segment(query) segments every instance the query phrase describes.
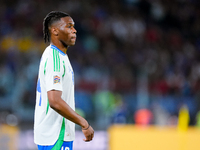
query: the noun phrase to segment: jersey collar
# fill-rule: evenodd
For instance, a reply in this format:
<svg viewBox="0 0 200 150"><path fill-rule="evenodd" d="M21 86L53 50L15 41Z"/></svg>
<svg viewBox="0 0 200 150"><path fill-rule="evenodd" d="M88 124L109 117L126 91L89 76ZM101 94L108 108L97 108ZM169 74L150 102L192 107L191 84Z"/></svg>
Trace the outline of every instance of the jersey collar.
<svg viewBox="0 0 200 150"><path fill-rule="evenodd" d="M56 50L60 52L59 53L63 55L64 57L66 54L55 46L53 45L51 45L51 48Z"/></svg>

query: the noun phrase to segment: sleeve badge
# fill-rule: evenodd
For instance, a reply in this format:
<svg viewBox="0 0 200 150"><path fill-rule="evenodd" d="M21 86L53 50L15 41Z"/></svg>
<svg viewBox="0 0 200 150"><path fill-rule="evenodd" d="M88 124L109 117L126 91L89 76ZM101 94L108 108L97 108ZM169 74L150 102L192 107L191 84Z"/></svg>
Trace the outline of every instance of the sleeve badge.
<svg viewBox="0 0 200 150"><path fill-rule="evenodd" d="M54 75L54 84L59 83L60 83L60 77L56 75L55 77Z"/></svg>

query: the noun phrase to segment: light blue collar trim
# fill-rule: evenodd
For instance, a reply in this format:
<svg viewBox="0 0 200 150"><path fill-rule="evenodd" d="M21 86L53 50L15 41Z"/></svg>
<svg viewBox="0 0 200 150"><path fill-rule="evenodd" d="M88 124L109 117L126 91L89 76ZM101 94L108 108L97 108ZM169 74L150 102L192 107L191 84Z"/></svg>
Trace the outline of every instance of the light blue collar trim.
<svg viewBox="0 0 200 150"><path fill-rule="evenodd" d="M64 57L66 54L55 46L53 45L51 45L51 48L56 50L60 52L59 53L63 55Z"/></svg>

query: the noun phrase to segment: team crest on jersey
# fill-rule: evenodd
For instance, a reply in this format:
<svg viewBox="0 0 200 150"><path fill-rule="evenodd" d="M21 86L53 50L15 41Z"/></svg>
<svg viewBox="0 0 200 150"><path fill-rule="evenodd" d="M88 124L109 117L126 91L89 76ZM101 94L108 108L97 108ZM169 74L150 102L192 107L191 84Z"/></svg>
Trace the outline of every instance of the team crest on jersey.
<svg viewBox="0 0 200 150"><path fill-rule="evenodd" d="M55 77L54 75L54 84L59 83L60 83L60 77L56 75Z"/></svg>

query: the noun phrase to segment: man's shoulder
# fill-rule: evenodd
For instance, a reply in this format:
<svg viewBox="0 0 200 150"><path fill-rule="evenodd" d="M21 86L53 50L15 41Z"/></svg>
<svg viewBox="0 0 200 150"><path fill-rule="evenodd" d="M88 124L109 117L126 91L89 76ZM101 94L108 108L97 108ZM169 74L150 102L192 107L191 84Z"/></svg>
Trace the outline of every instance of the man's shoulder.
<svg viewBox="0 0 200 150"><path fill-rule="evenodd" d="M49 57L53 55L53 52L50 44L49 46L47 46L42 55L42 57Z"/></svg>
<svg viewBox="0 0 200 150"><path fill-rule="evenodd" d="M46 59L44 60L48 59L48 61L50 60L54 62L55 63L60 63L58 62L62 61L66 59L65 57L68 56L59 50L59 49L52 45L48 45L50 46L47 46L42 55L42 59Z"/></svg>
<svg viewBox="0 0 200 150"><path fill-rule="evenodd" d="M48 58L52 57L53 54L51 54L51 47L49 46L47 46L45 50L43 52L41 58L40 64L47 60Z"/></svg>
<svg viewBox="0 0 200 150"><path fill-rule="evenodd" d="M52 52L52 49L50 44L49 46L47 46L43 53L44 54L46 54Z"/></svg>

